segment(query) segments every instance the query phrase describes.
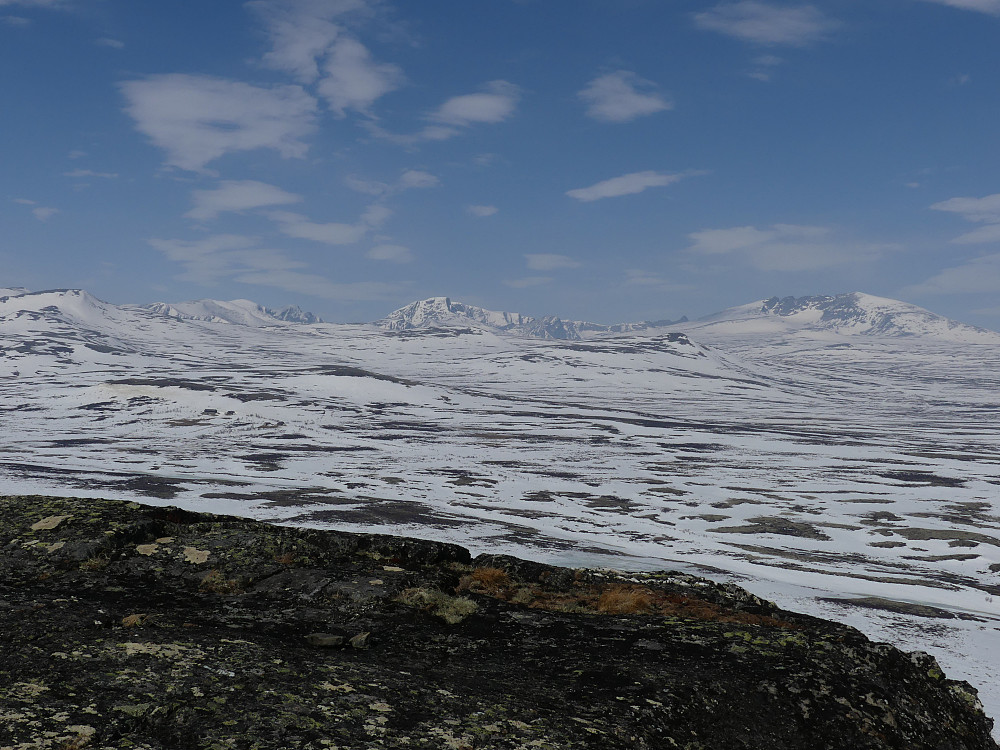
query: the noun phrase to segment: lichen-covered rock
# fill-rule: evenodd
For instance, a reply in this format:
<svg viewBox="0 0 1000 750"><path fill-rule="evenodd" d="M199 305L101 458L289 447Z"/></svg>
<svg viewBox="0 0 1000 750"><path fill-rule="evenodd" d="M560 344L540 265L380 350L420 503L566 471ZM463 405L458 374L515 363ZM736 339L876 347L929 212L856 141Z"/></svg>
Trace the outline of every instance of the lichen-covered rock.
<svg viewBox="0 0 1000 750"><path fill-rule="evenodd" d="M994 750L990 726L970 685L946 679L932 657L871 642L852 628L784 611L739 589L676 573L629 575L557 568L496 555L473 559L455 545L384 536L276 527L246 520L104 500L13 497L0 500L0 748L172 748L493 748L696 749L749 748Z"/></svg>

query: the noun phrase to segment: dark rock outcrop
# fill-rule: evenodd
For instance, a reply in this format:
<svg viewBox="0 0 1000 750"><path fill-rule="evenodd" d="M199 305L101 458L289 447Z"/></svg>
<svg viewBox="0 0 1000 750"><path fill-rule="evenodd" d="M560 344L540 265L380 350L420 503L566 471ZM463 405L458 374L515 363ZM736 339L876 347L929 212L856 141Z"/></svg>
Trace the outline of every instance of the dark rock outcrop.
<svg viewBox="0 0 1000 750"><path fill-rule="evenodd" d="M997 748L972 687L945 678L932 658L871 642L850 627L780 610L740 589L676 573L626 575L551 567L504 556L476 557L454 545L402 538L278 527L240 519L100 500L16 497L0 499L0 748L581 748L610 749L697 748L977 750Z"/></svg>

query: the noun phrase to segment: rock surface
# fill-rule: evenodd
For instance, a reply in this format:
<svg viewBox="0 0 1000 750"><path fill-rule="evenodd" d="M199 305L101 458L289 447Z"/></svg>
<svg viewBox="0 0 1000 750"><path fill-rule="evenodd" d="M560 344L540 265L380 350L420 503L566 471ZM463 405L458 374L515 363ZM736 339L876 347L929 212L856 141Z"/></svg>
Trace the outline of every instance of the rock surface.
<svg viewBox="0 0 1000 750"><path fill-rule="evenodd" d="M971 686L946 679L932 657L871 642L853 628L780 610L740 589L676 573L629 575L558 568L502 556L477 557L454 545L401 538L270 526L252 521L114 501L11 496L0 500L0 746L7 748L559 748L631 749L810 748L967 750L997 747Z"/></svg>

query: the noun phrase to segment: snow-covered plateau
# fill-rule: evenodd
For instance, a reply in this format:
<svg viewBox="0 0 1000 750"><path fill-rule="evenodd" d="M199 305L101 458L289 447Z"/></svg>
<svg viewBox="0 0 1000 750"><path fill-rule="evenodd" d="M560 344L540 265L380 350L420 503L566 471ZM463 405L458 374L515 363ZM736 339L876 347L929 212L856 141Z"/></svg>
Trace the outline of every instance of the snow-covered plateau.
<svg viewBox="0 0 1000 750"><path fill-rule="evenodd" d="M418 302L368 326L313 323L306 312L274 312L245 301L115 307L78 290L40 292L0 289L0 492L130 498L299 525L385 532L454 541L478 551L501 551L568 565L602 565L625 569L679 568L735 582L784 606L849 623L880 640L933 653L953 676L978 686L990 716L1000 715L1000 334L946 320L912 305L861 294L758 301L699 321L606 326L493 312L439 298Z"/></svg>

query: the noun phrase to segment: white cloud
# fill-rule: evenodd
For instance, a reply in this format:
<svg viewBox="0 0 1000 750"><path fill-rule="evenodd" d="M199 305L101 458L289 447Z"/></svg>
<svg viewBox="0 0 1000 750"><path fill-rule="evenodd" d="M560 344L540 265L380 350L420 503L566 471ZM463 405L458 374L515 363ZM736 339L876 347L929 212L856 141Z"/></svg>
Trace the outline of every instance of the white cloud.
<svg viewBox="0 0 1000 750"><path fill-rule="evenodd" d="M345 117L348 108L370 116L370 106L380 97L400 87L403 82L403 73L397 65L376 62L367 48L354 38L345 37L335 42L323 68L324 76L318 86L318 92L327 100L336 117Z"/></svg>
<svg viewBox="0 0 1000 750"><path fill-rule="evenodd" d="M32 209L32 214L40 221L46 221L59 212L59 208L39 206Z"/></svg>
<svg viewBox="0 0 1000 750"><path fill-rule="evenodd" d="M902 249L898 246L885 244L863 244L836 239L830 228L802 225L776 224L764 229L749 226L704 230L687 235L694 242L687 250L701 255L730 257L761 270L772 271L809 271L852 263L870 262L879 259L887 252Z"/></svg>
<svg viewBox="0 0 1000 750"><path fill-rule="evenodd" d="M67 157L72 160L78 159L87 156L87 152L80 150L73 150L68 153Z"/></svg>
<svg viewBox="0 0 1000 750"><path fill-rule="evenodd" d="M13 202L23 205L36 205L36 201L28 199L20 198L14 198Z"/></svg>
<svg viewBox="0 0 1000 750"><path fill-rule="evenodd" d="M121 49L125 47L124 42L113 38L103 37L95 40L95 44L115 49Z"/></svg>
<svg viewBox="0 0 1000 750"><path fill-rule="evenodd" d="M319 60L325 57L342 32L342 27L333 21L368 8L366 0L256 0L245 5L260 15L267 29L271 42L271 49L262 60L269 67L291 73L304 83L313 83L320 77Z"/></svg>
<svg viewBox="0 0 1000 750"><path fill-rule="evenodd" d="M135 120L137 129L150 138L153 143L167 152L166 164L193 171L203 171L206 164L228 153L266 148L276 149L284 157L303 157L308 147L300 140L314 130L316 101L298 86L262 87L210 76L167 74L121 83L120 87L128 102L126 112Z"/></svg>
<svg viewBox="0 0 1000 750"><path fill-rule="evenodd" d="M31 24L31 20L27 18L19 16L8 15L0 17L0 21L1 21L11 26L27 26Z"/></svg>
<svg viewBox="0 0 1000 750"><path fill-rule="evenodd" d="M514 288L525 288L542 285L549 283L553 280L552 277L534 276L517 279L505 280L503 283L508 286Z"/></svg>
<svg viewBox="0 0 1000 750"><path fill-rule="evenodd" d="M497 213L499 210L496 206L490 205L471 205L466 208L468 213L474 216L483 218L491 216Z"/></svg>
<svg viewBox="0 0 1000 750"><path fill-rule="evenodd" d="M435 187L440 184L439 178L429 173L418 170L406 170L401 176L396 184L397 190L420 189Z"/></svg>
<svg viewBox="0 0 1000 750"><path fill-rule="evenodd" d="M63 172L63 176L74 178L92 178L115 179L119 177L118 173L99 172L82 169L78 169L67 172Z"/></svg>
<svg viewBox="0 0 1000 750"><path fill-rule="evenodd" d="M279 223L279 231L290 237L309 240L330 245L344 245L355 244L364 238L370 229L368 225L362 223L356 224L340 223L336 222L324 223L312 222L307 217L294 213L282 211L273 211L268 213L268 217Z"/></svg>
<svg viewBox="0 0 1000 750"><path fill-rule="evenodd" d="M1000 252L979 257L960 265L942 271L921 283L907 288L903 292L911 294L953 294L1000 293Z"/></svg>
<svg viewBox="0 0 1000 750"><path fill-rule="evenodd" d="M403 146L411 147L421 142L447 140L458 135L466 128L476 124L494 124L506 120L514 113L521 95L520 87L506 81L499 80L486 83L482 92L452 97L423 118L433 123L414 134L398 134L387 131L372 121L362 123L373 136Z"/></svg>
<svg viewBox="0 0 1000 750"><path fill-rule="evenodd" d="M584 188L567 191L566 195L580 201L589 202L611 197L616 197L640 193L649 188L669 185L679 181L688 175L681 173L666 173L649 170L641 172L632 173L609 179Z"/></svg>
<svg viewBox="0 0 1000 750"><path fill-rule="evenodd" d="M588 104L587 115L594 119L607 122L622 123L633 121L639 117L674 108L673 104L657 91L654 83L641 78L631 71L620 70L594 78L577 96Z"/></svg>
<svg viewBox="0 0 1000 750"><path fill-rule="evenodd" d="M993 15L1000 15L1000 0L927 0L929 1L961 9L975 11Z"/></svg>
<svg viewBox="0 0 1000 750"><path fill-rule="evenodd" d="M566 255L554 254L525 254L526 263L529 269L543 271L578 267L582 264Z"/></svg>
<svg viewBox="0 0 1000 750"><path fill-rule="evenodd" d="M1000 224L989 224L954 238L951 242L955 244L980 244L996 242L1000 242Z"/></svg>
<svg viewBox="0 0 1000 750"><path fill-rule="evenodd" d="M958 197L930 205L930 209L955 213L970 221L977 222L1000 223L1000 193L980 198Z"/></svg>
<svg viewBox="0 0 1000 750"><path fill-rule="evenodd" d="M752 0L738 2L721 4L709 10L695 14L694 19L697 26L703 29L714 31L756 44L767 45L787 45L801 47L822 39L840 25L812 5L792 6L778 6Z"/></svg>
<svg viewBox="0 0 1000 750"><path fill-rule="evenodd" d="M271 206L291 204L302 200L301 196L290 193L268 184L251 180L236 181L235 180L220 181L218 189L193 191L192 196L194 208L186 213L185 217L198 220L207 220L214 219L222 212L236 212Z"/></svg>
<svg viewBox="0 0 1000 750"><path fill-rule="evenodd" d="M387 244L380 244L370 249L367 253L367 257L373 260L386 261L397 263L407 263L413 260L413 256L411 250L407 247L399 245Z"/></svg>
<svg viewBox="0 0 1000 750"><path fill-rule="evenodd" d="M447 126L464 127L479 123L499 123L512 115L520 97L520 90L518 86L503 80L496 80L485 84L483 92L456 96L449 99L430 115L428 119Z"/></svg>
<svg viewBox="0 0 1000 750"><path fill-rule="evenodd" d="M392 209L380 203L374 203L368 207L362 215L361 220L362 224L370 228L376 228L385 222L393 213Z"/></svg>

